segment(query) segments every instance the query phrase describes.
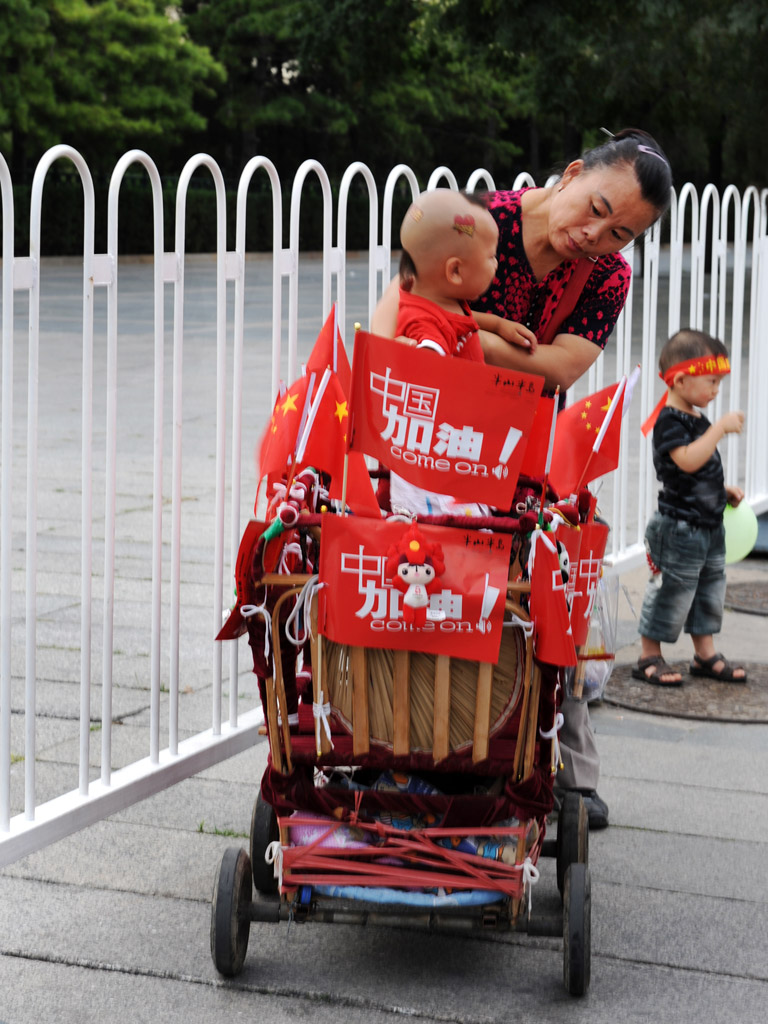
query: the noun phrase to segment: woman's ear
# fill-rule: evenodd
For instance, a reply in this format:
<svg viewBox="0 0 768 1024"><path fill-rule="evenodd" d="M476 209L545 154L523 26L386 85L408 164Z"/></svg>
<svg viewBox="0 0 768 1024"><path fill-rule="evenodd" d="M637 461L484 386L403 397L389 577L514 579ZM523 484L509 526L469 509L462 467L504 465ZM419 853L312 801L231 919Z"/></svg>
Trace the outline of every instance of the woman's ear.
<svg viewBox="0 0 768 1024"><path fill-rule="evenodd" d="M577 159L568 164L562 175L559 185L559 187L563 187L576 178L583 171L584 163L582 159Z"/></svg>

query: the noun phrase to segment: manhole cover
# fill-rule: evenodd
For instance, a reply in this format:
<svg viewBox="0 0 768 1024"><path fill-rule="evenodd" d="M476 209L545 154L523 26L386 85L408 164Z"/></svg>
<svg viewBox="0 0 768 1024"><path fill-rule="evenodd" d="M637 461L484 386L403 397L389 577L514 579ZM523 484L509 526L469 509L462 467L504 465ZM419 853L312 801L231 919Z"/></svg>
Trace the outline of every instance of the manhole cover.
<svg viewBox="0 0 768 1024"><path fill-rule="evenodd" d="M683 685L679 687L664 687L634 679L631 675L631 665L617 665L609 680L603 700L607 704L647 713L676 717L731 722L745 722L768 723L768 665L745 663L748 679L747 684L732 684L688 676L688 662L676 662L671 665L683 674Z"/></svg>
<svg viewBox="0 0 768 1024"><path fill-rule="evenodd" d="M768 583L749 583L729 584L726 589L725 607L734 611L760 615L768 615Z"/></svg>

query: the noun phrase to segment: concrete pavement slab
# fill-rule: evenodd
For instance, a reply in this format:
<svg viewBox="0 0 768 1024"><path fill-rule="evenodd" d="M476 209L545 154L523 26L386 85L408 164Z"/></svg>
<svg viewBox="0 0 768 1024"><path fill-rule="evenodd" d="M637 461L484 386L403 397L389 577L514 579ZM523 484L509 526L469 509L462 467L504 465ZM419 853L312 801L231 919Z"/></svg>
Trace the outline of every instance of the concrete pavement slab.
<svg viewBox="0 0 768 1024"><path fill-rule="evenodd" d="M593 884L598 886L605 882L642 888L650 888L754 902L768 903L768 876L765 870L765 846L759 842L684 835L634 827L612 826L601 834L593 834L590 838L590 861Z"/></svg>
<svg viewBox="0 0 768 1024"><path fill-rule="evenodd" d="M692 835L712 836L725 839L741 839L764 843L768 841L768 795L743 794L735 790L721 790L676 784L638 782L630 779L614 780L606 773L601 781L600 792L610 806L612 824L663 830Z"/></svg>
<svg viewBox="0 0 768 1024"><path fill-rule="evenodd" d="M214 981L206 983L186 975L128 971L111 964L85 963L81 966L67 961L32 962L21 956L0 956L0 1014L2 1020L16 1024L103 1024L107 1019L114 1024L187 1024L191 1021L244 1022L267 1021L271 1024L340 1024L345 1021L373 1024L388 1024L392 1018L392 1009L377 1010L369 1005L352 1006L279 992L270 993L265 986L244 988Z"/></svg>

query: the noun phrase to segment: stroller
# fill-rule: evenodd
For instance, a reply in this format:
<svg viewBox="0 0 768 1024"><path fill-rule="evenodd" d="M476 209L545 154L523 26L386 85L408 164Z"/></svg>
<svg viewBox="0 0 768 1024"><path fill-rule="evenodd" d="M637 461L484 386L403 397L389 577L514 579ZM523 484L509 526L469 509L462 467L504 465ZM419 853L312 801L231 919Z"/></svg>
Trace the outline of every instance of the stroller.
<svg viewBox="0 0 768 1024"><path fill-rule="evenodd" d="M223 855L212 890L211 951L216 970L227 977L243 969L251 922L402 924L434 930L483 929L563 936L563 981L569 994L583 995L590 984L590 887L587 814L579 793L567 792L559 810L556 840L546 838L558 757L557 735L561 669L538 659L532 627L531 592L537 569L526 575L529 520L507 517L442 521L439 529L457 534L465 546L499 547L505 560L497 658L476 661L444 653L440 639L430 652L398 633L398 646L362 646L332 638L325 626L332 613L346 626L356 611L322 580L324 554L358 522L368 542L381 529L385 546L404 525L304 509L280 528L252 521L244 533L237 565L238 604L225 637L248 631L264 712L271 754L252 813L249 850L230 846ZM536 915L530 900L542 856L554 857L563 912ZM435 525L418 522L424 539Z"/></svg>

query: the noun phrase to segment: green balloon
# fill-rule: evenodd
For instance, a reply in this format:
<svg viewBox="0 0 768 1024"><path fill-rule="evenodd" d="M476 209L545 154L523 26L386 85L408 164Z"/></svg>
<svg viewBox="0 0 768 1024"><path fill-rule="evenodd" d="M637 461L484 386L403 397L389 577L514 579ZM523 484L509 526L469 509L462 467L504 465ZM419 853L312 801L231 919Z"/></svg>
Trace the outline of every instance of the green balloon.
<svg viewBox="0 0 768 1024"><path fill-rule="evenodd" d="M758 522L756 514L745 499L736 507L726 505L723 518L725 533L726 564L737 562L745 558L753 549L757 540L758 532Z"/></svg>

